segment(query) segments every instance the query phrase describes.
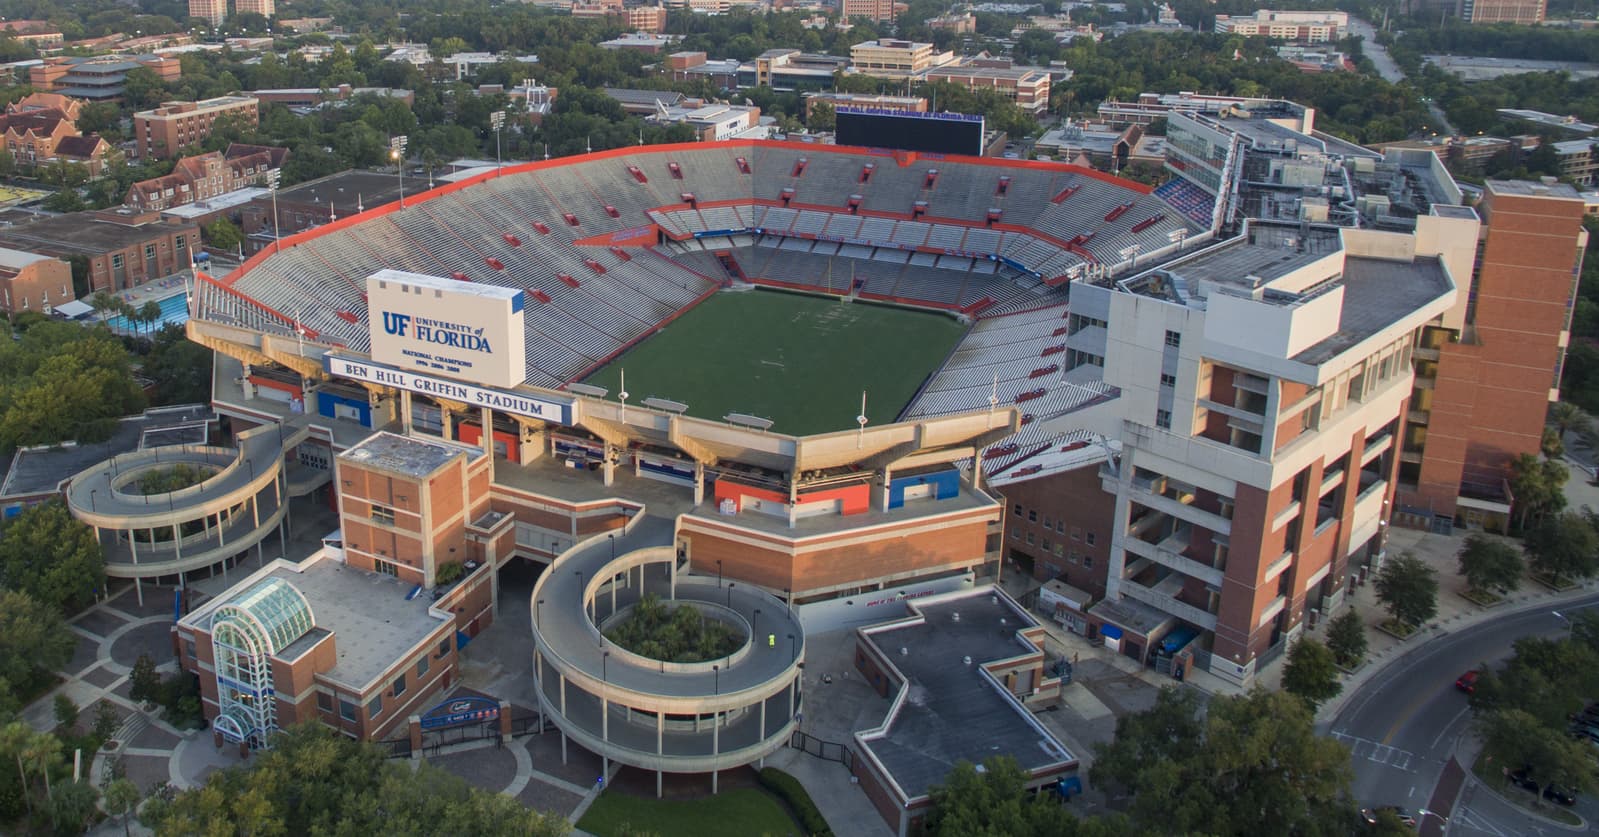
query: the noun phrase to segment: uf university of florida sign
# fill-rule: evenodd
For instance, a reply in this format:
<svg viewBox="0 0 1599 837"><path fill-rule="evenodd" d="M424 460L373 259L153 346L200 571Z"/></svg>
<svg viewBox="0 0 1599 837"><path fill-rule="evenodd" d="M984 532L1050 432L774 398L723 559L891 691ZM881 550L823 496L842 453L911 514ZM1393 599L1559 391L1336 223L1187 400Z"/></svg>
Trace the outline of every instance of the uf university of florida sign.
<svg viewBox="0 0 1599 837"><path fill-rule="evenodd" d="M372 360L401 369L443 375L493 387L514 387L525 379L524 291L387 269L367 277L368 320Z"/></svg>

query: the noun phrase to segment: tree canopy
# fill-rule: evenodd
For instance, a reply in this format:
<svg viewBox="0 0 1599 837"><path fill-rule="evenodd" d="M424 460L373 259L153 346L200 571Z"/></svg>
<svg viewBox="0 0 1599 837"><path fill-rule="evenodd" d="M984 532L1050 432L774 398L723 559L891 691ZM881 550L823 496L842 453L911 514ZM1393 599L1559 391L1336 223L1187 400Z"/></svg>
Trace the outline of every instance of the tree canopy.
<svg viewBox="0 0 1599 837"><path fill-rule="evenodd" d="M19 710L19 698L52 672L64 666L72 656L77 640L64 624L59 610L41 603L25 593L11 590L0 590L0 717Z"/></svg>
<svg viewBox="0 0 1599 837"><path fill-rule="evenodd" d="M987 759L980 770L968 761L958 762L942 783L931 790L932 809L927 817L927 833L933 837L1011 837L1016 834L1034 837L1118 837L1135 833L1129 823L1119 817L1109 818L1078 819L1050 795L1028 793L1026 787L1027 775L1011 757L1004 756Z"/></svg>
<svg viewBox="0 0 1599 837"><path fill-rule="evenodd" d="M1347 835L1352 830L1355 807L1348 793L1352 775L1348 749L1337 741L1316 735L1311 714L1304 702L1288 693L1256 689L1243 696L1215 696L1202 714L1199 695L1190 689L1163 688L1150 711L1119 717L1114 740L1099 747L1091 775L1095 784L1115 786L1134 793L1130 815L1134 824L1164 834L1255 835L1268 817L1276 835Z"/></svg>
<svg viewBox="0 0 1599 837"><path fill-rule="evenodd" d="M145 396L131 375L130 357L120 341L106 328L87 328L75 323L43 321L31 325L24 331L14 322L13 332L21 331L21 340L0 340L0 454L20 446L53 444L69 440L98 441L109 437L117 419L145 407Z"/></svg>
<svg viewBox="0 0 1599 837"><path fill-rule="evenodd" d="M1307 637L1296 641L1289 650L1282 676L1282 688L1289 693L1301 698L1312 710L1341 692L1342 688L1333 653L1323 642Z"/></svg>
<svg viewBox="0 0 1599 837"><path fill-rule="evenodd" d="M236 767L213 774L204 786L182 792L169 802L157 798L146 804L140 819L159 834L181 837L220 834L467 834L488 837L556 837L569 833L570 826L557 815L528 810L514 798L473 788L461 779L424 763L414 772L409 765L385 759L375 746L346 738L317 723L306 723L275 735L272 749L258 753L250 767Z"/></svg>
<svg viewBox="0 0 1599 837"><path fill-rule="evenodd" d="M91 528L73 518L62 501L58 499L26 508L23 512L0 525L0 588L24 592L44 607L60 612L68 612L90 602L104 583L104 553Z"/></svg>
<svg viewBox="0 0 1599 837"><path fill-rule="evenodd" d="M1510 544L1483 533L1473 533L1467 537L1458 553L1459 569L1473 591L1490 594L1513 591L1519 587L1524 566L1520 551Z"/></svg>
<svg viewBox="0 0 1599 837"><path fill-rule="evenodd" d="M1378 597L1395 621L1404 626L1417 627L1436 614L1438 584L1436 571L1420 559L1408 553L1403 553L1386 561L1376 577L1375 586Z"/></svg>

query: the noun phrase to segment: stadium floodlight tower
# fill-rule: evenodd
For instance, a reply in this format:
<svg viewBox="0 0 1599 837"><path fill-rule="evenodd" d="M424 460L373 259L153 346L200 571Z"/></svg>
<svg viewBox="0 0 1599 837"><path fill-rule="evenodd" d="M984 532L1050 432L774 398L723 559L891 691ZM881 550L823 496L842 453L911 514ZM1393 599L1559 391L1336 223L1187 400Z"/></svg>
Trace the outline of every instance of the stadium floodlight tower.
<svg viewBox="0 0 1599 837"><path fill-rule="evenodd" d="M265 177L267 186L270 192L272 201L274 252L278 250L281 238L280 233L280 219L277 202L277 193L281 180L281 168L272 168L267 171Z"/></svg>
<svg viewBox="0 0 1599 837"><path fill-rule="evenodd" d="M404 209L404 195L403 174L405 162L405 154L409 136L403 135L398 135L391 138L390 143L390 157L395 161L399 178L399 198L400 208Z"/></svg>
<svg viewBox="0 0 1599 837"><path fill-rule="evenodd" d="M500 174L503 168L501 152L501 132L505 123L506 115L506 111L504 109L495 111L490 114L490 120L491 126L495 133L496 139L496 176Z"/></svg>

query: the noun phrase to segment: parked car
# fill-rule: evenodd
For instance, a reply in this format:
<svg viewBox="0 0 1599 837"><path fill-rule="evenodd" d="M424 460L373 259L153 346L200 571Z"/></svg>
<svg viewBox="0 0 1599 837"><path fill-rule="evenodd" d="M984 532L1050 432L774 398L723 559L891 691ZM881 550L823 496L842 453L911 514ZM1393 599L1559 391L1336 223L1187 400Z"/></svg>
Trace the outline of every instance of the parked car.
<svg viewBox="0 0 1599 837"><path fill-rule="evenodd" d="M1510 773L1508 777L1511 783L1525 790L1532 792L1539 792L1541 785L1531 777L1529 772L1526 768L1522 768Z"/></svg>
<svg viewBox="0 0 1599 837"><path fill-rule="evenodd" d="M1374 825L1378 824L1380 816L1383 812L1389 812L1405 826L1415 827L1417 823L1416 817L1407 810L1401 807L1392 805L1368 807L1361 810L1361 816L1368 825Z"/></svg>
<svg viewBox="0 0 1599 837"><path fill-rule="evenodd" d="M1463 674L1454 682L1457 689L1468 694L1473 694L1480 675L1479 670L1472 670Z"/></svg>

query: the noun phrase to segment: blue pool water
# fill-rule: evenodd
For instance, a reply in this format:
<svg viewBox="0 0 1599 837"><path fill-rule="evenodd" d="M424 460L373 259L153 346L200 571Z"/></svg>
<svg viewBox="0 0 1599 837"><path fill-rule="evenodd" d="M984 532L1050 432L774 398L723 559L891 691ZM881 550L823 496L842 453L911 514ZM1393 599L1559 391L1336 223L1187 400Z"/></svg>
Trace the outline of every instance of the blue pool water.
<svg viewBox="0 0 1599 837"><path fill-rule="evenodd" d="M108 318L106 324L114 330L138 333L154 333L166 325L182 325L187 321L188 315L185 291L179 291L158 301L162 313L161 318L153 324L131 321L121 315Z"/></svg>

